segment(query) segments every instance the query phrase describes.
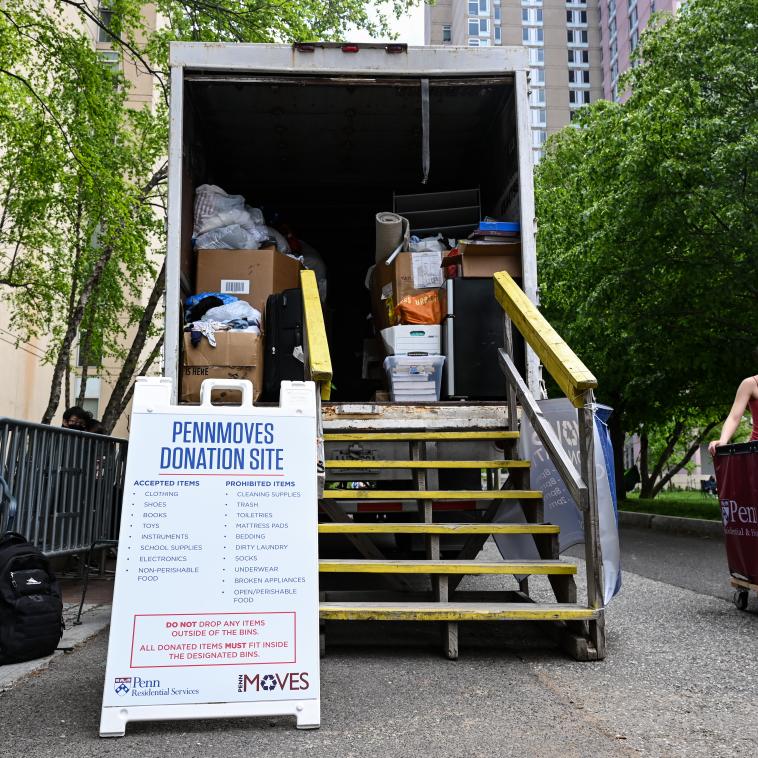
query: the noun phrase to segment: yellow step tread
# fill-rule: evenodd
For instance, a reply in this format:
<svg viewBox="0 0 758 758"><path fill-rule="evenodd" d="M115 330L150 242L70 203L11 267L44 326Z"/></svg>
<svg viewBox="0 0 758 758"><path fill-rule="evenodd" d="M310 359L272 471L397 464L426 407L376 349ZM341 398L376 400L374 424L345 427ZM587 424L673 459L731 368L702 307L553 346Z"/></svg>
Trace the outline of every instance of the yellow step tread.
<svg viewBox="0 0 758 758"><path fill-rule="evenodd" d="M456 574L471 575L478 574L535 575L576 575L577 569L575 564L558 560L526 560L493 562L473 560L388 560L359 559L320 559L319 570L323 573L370 573L393 574Z"/></svg>
<svg viewBox="0 0 758 758"><path fill-rule="evenodd" d="M326 468L349 469L372 469L376 468L395 469L415 468L420 469L503 469L530 468L530 462L522 460L478 461L432 460L417 461L398 460L326 460L325 464Z"/></svg>
<svg viewBox="0 0 758 758"><path fill-rule="evenodd" d="M495 523L390 523L386 522L378 523L341 522L339 523L319 523L318 528L319 533L327 533L390 534L394 533L407 534L559 534L560 530L557 525L549 524L517 524Z"/></svg>
<svg viewBox="0 0 758 758"><path fill-rule="evenodd" d="M357 432L337 432L324 434L324 441L328 442L335 441L377 441L386 440L399 441L472 440L481 440L518 439L520 432L514 431L492 430L494 431L443 431L421 432L375 432L371 431Z"/></svg>
<svg viewBox="0 0 758 758"><path fill-rule="evenodd" d="M366 500L481 500L504 499L542 499L542 492L535 490L367 490L334 490L324 490L323 499Z"/></svg>
<svg viewBox="0 0 758 758"><path fill-rule="evenodd" d="M319 605L321 620L434 621L490 621L494 620L533 621L551 621L592 620L598 617L598 611L580 605L572 604L505 603L499 604L482 603L384 602L370 602L350 603L326 602Z"/></svg>

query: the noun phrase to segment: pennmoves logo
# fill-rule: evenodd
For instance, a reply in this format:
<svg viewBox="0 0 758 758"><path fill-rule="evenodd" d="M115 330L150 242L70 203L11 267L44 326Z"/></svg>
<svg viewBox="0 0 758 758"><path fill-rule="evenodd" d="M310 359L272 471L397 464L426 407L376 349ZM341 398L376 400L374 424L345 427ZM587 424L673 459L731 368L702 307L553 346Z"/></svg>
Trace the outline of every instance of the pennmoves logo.
<svg viewBox="0 0 758 758"><path fill-rule="evenodd" d="M285 674L271 673L262 675L258 674L251 677L246 674L240 674L237 678L237 692L242 693L250 691L262 692L271 692L276 690L285 691L300 691L309 690L309 672L289 672Z"/></svg>

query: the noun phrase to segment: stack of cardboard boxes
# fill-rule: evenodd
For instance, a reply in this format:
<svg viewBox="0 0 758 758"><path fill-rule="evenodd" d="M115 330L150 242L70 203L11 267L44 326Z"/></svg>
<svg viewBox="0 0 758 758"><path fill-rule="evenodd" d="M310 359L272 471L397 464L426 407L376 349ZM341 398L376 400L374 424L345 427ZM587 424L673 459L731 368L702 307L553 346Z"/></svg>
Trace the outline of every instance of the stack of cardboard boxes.
<svg viewBox="0 0 758 758"><path fill-rule="evenodd" d="M384 363L389 383L390 397L393 401L431 401L440 399L441 374L444 361L440 324L451 315L446 298L445 277L472 278L492 277L497 271L506 271L518 279L521 275L521 245L517 236L511 239L461 240L455 255L444 256L440 253L418 252L400 252L389 262L377 262L371 277L371 303L374 326L381 335L388 356ZM432 262L436 255L436 271Z"/></svg>
<svg viewBox="0 0 758 758"><path fill-rule="evenodd" d="M300 261L279 252L271 246L260 250L238 249L197 250L195 286L196 292L217 292L231 295L248 303L263 314L268 296L299 286ZM189 333L184 333L183 352L183 373L181 387L181 402L199 402L200 387L204 379L249 379L253 384L255 400L262 391L264 354L265 323L260 334L232 331L219 331L215 333L216 347L212 347L204 337L198 346L192 346ZM224 390L216 390L212 398L215 403L236 399L235 394Z"/></svg>

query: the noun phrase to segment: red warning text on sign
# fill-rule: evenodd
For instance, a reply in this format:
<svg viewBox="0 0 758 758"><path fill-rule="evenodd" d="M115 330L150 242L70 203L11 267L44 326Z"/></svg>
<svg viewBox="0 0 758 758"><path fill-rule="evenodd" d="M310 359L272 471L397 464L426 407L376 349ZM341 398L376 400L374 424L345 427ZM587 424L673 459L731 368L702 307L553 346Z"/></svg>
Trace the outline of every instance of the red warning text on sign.
<svg viewBox="0 0 758 758"><path fill-rule="evenodd" d="M267 664L296 662L296 614L292 612L263 612L259 613L166 614L138 614L134 616L130 668L143 668Z"/></svg>

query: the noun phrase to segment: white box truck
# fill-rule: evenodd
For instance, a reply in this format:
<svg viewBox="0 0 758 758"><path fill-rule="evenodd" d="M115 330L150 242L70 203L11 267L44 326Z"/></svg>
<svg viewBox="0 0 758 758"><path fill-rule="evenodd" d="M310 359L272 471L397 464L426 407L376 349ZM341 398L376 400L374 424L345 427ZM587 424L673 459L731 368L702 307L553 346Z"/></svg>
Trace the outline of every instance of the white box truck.
<svg viewBox="0 0 758 758"><path fill-rule="evenodd" d="M575 403L590 400L596 381L531 306L537 299L532 153L526 48L405 47L397 44L174 44L172 50L166 291L165 373L179 385L182 351L182 300L196 292L195 253L192 242L194 189L203 183L245 196L247 202L296 229L297 235L318 249L328 269L328 292L323 317L315 281L307 274L300 278L305 301L305 374L315 379L327 401L333 377L332 401L320 404L319 441L321 470L327 481L320 500L321 618L325 620L410 620L445 622L444 649L450 658L458 656L457 622L462 619L573 621L562 629L569 651L581 660L602 658L604 654L601 565L593 491L587 488L564 453L558 469L590 516L585 518L588 575L588 606L576 605L575 565L564 565L558 554L558 527L544 523L542 492L529 489L529 463L518 459L516 392L523 410L541 430L544 425L533 398L540 397L539 362L528 349L523 370L526 387L509 357L496 350L491 373L499 375L501 365L512 379L500 397L484 402L381 403L365 377L364 341L371 333L369 293L364 285L368 268L375 263L375 214L400 207L424 214L431 205L437 213L430 227L459 225L471 209L456 206L440 217L439 199L476 195L476 216L521 223L521 259L507 261L508 274L489 276L463 313L456 304L457 326L475 332L477 312L497 302L521 323L531 344L558 373ZM534 537L528 563L473 561L489 535ZM487 602L472 609L466 592L457 589L461 575L485 572L519 577L519 592L487 592ZM547 574L557 604L543 606L524 596L529 594L527 574ZM369 602L363 573L383 575L395 601ZM425 574L422 602L404 592L409 586L401 574ZM594 470L591 443L582 448L582 474ZM591 440L591 413L582 409L584 440ZM360 560L328 559L348 547ZM329 584L330 573L355 575L334 587ZM504 345L512 357L516 352L510 339ZM503 516L502 506L522 509Z"/></svg>

